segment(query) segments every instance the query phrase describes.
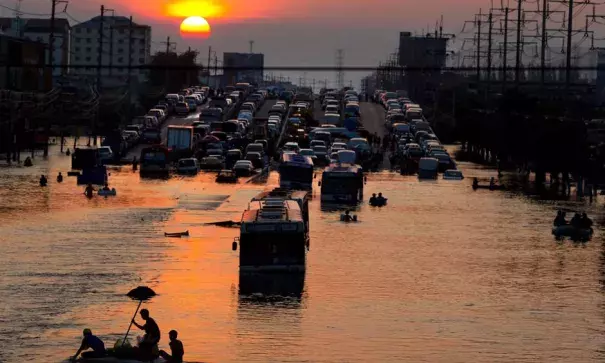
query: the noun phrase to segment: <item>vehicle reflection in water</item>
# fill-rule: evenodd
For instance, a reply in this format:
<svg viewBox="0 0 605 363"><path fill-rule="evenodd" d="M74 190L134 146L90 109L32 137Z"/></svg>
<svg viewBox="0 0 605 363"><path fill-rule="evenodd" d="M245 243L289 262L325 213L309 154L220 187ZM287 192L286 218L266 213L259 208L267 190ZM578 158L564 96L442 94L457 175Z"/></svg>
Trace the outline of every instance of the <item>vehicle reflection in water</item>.
<svg viewBox="0 0 605 363"><path fill-rule="evenodd" d="M239 306L249 304L257 304L261 305L266 304L279 304L285 306L290 306L299 305L302 301L305 278L305 272L295 273L260 273L240 272L239 277Z"/></svg>

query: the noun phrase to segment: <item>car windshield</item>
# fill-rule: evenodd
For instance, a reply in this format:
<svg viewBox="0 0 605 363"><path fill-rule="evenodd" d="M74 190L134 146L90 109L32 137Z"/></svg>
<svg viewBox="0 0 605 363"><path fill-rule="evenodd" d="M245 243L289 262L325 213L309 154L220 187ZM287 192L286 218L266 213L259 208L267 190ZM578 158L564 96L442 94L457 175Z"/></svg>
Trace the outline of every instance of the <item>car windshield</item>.
<svg viewBox="0 0 605 363"><path fill-rule="evenodd" d="M190 159L185 159L187 160L179 160L179 166L184 167L190 167L195 165L195 164L194 160Z"/></svg>
<svg viewBox="0 0 605 363"><path fill-rule="evenodd" d="M319 145L315 146L313 148L314 153L315 152L320 152L327 153L327 147Z"/></svg>
<svg viewBox="0 0 605 363"><path fill-rule="evenodd" d="M300 154L303 155L308 156L312 156L314 155L314 151L309 149L304 149L300 151Z"/></svg>

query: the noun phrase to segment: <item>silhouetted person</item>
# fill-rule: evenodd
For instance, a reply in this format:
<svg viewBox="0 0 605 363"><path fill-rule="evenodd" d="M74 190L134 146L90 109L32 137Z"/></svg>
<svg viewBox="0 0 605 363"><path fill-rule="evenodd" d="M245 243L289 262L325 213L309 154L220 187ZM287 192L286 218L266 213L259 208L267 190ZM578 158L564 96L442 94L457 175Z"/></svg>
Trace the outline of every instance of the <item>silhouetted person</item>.
<svg viewBox="0 0 605 363"><path fill-rule="evenodd" d="M382 195L382 193L378 193L378 197L376 198L377 204L381 206L386 204L386 197L385 199Z"/></svg>
<svg viewBox="0 0 605 363"><path fill-rule="evenodd" d="M376 193L373 193L369 200L370 205L374 205L377 204L377 200Z"/></svg>
<svg viewBox="0 0 605 363"><path fill-rule="evenodd" d="M44 175L41 175L39 182L40 186L44 187L45 185L46 187L48 182L47 179Z"/></svg>
<svg viewBox="0 0 605 363"><path fill-rule="evenodd" d="M581 216L579 213L575 213L573 218L571 219L570 223L573 227L577 228L581 228Z"/></svg>
<svg viewBox="0 0 605 363"><path fill-rule="evenodd" d="M159 353L162 358L166 360L167 363L183 363L184 349L183 345L181 341L177 339L179 333L175 330L171 330L169 333L170 342L169 345L171 350L171 354L169 354L162 349Z"/></svg>
<svg viewBox="0 0 605 363"><path fill-rule="evenodd" d="M57 177L57 182L60 183L63 181L63 176L61 172L60 171Z"/></svg>
<svg viewBox="0 0 605 363"><path fill-rule="evenodd" d="M92 198L93 197L94 189L92 185L92 184L89 183L85 189L85 194L88 198Z"/></svg>
<svg viewBox="0 0 605 363"><path fill-rule="evenodd" d="M136 171L138 167L138 161L135 155L133 158L132 164L133 170L134 171Z"/></svg>
<svg viewBox="0 0 605 363"><path fill-rule="evenodd" d="M143 338L139 343L138 348L140 353L140 357L145 360L151 358L153 354L153 348L159 343L161 336L160 330L157 324L154 319L150 317L149 311L146 309L142 309L140 312L141 318L146 321L144 325L140 325L133 319L132 321L135 326L140 329L145 331Z"/></svg>
<svg viewBox="0 0 605 363"><path fill-rule="evenodd" d="M580 221L581 228L589 229L592 228L593 222L587 215L586 213L582 213L582 215Z"/></svg>
<svg viewBox="0 0 605 363"><path fill-rule="evenodd" d="M348 210L346 210L345 213L343 220L343 221L348 222L352 221L353 219L354 218L350 215L350 211Z"/></svg>
<svg viewBox="0 0 605 363"><path fill-rule="evenodd" d="M92 351L87 351L82 353L82 358L103 358L106 354L105 347L103 341L94 335L92 334L91 330L87 328L83 330L83 339L80 347L76 353L70 360L75 361L83 350L92 349Z"/></svg>
<svg viewBox="0 0 605 363"><path fill-rule="evenodd" d="M553 223L554 226L556 227L568 224L565 218L565 212L559 210L557 213L557 215Z"/></svg>

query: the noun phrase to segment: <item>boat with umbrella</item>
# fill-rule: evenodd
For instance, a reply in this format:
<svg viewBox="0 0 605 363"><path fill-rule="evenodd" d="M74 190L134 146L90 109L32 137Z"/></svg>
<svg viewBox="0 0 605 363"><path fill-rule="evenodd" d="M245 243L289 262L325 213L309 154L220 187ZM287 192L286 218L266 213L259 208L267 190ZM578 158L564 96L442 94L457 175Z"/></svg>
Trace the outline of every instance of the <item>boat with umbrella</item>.
<svg viewBox="0 0 605 363"><path fill-rule="evenodd" d="M157 295L152 289L146 286L140 286L129 291L126 295L133 300L139 302L126 332L125 336L117 341L113 348L107 349L107 356L99 358L79 358L76 362L87 363L130 363L149 362L148 358L144 360L140 359L136 348L132 347L128 339L134 320L141 307L142 303L149 300ZM159 351L156 346L154 350L154 356L151 362L158 363L167 362L159 356Z"/></svg>

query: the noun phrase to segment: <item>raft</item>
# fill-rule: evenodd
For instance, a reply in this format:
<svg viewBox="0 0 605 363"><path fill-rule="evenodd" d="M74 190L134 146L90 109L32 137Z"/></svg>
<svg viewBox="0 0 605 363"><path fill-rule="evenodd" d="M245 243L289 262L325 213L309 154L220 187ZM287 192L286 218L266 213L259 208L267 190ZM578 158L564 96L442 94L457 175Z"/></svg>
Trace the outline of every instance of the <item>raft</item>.
<svg viewBox="0 0 605 363"><path fill-rule="evenodd" d="M177 237L179 238L185 236L189 236L189 231L184 231L186 232L180 232L170 233L166 232L164 233L165 237Z"/></svg>
<svg viewBox="0 0 605 363"><path fill-rule="evenodd" d="M117 193L114 187L110 190L104 190L102 189L98 190L98 195L101 196L116 196L117 194Z"/></svg>
<svg viewBox="0 0 605 363"><path fill-rule="evenodd" d="M591 238L594 232L592 228L577 228L571 225L567 224L568 225L564 225L552 228L552 234L557 238L568 237L572 239L587 240Z"/></svg>

